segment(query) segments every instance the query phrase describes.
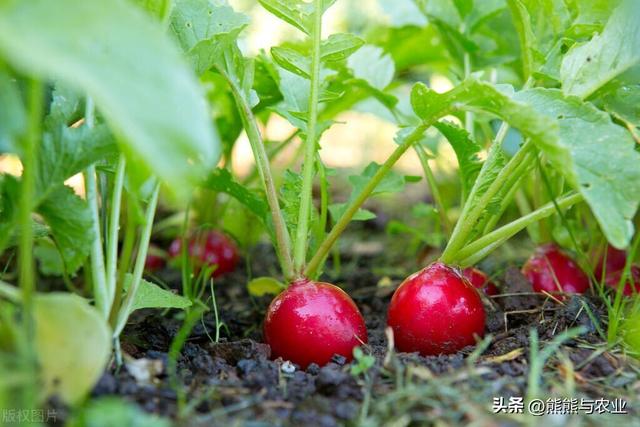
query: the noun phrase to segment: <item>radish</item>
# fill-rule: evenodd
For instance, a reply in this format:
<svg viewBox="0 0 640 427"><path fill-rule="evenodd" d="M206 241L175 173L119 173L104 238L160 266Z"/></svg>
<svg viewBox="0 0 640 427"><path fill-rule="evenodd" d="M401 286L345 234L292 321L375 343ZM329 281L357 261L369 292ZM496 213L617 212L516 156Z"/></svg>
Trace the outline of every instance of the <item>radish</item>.
<svg viewBox="0 0 640 427"><path fill-rule="evenodd" d="M537 248L535 252L528 260L522 269L522 273L526 276L535 292L562 293L576 293L581 294L586 292L589 288L589 281L588 277L585 273L571 257L554 244L547 244Z"/></svg>
<svg viewBox="0 0 640 427"><path fill-rule="evenodd" d="M351 361L353 348L367 342L367 333L364 320L353 300L342 290L332 284L301 279L294 282L272 301L267 311L264 326L265 342L270 345L273 358L281 357L305 368L312 363L323 365L329 362L334 354L341 355Z"/></svg>
<svg viewBox="0 0 640 427"><path fill-rule="evenodd" d="M487 274L480 270L474 267L468 267L463 270L463 275L475 288L480 289L487 295L490 296L496 295L500 292L494 282L490 280Z"/></svg>
<svg viewBox="0 0 640 427"><path fill-rule="evenodd" d="M204 232L198 233L190 238L188 249L189 255L194 261L194 267L198 270L203 267L216 267L213 273L213 277L218 277L226 273L234 271L239 260L238 250L234 241L221 232L214 230L210 230ZM178 238L171 243L169 253L172 258L180 258L182 251L182 239Z"/></svg>
<svg viewBox="0 0 640 427"><path fill-rule="evenodd" d="M597 280L601 280L603 276L623 270L626 264L627 255L626 251L617 249L608 244L605 253L600 257L595 269L594 270L594 275Z"/></svg>
<svg viewBox="0 0 640 427"><path fill-rule="evenodd" d="M637 293L640 293L640 266L636 265L632 265L630 271L630 273L626 280L623 290L623 295L627 296L631 296ZM617 290L621 279L625 269L621 269L608 274L605 280L605 284L615 290Z"/></svg>
<svg viewBox="0 0 640 427"><path fill-rule="evenodd" d="M395 344L398 350L405 352L419 352L423 355L431 355L452 353L476 342L475 336L484 336L485 311L480 297L476 289L463 277L459 271L440 262L436 262L407 278L394 293L388 311L387 324L393 329Z"/></svg>
<svg viewBox="0 0 640 427"><path fill-rule="evenodd" d="M156 272L164 268L166 264L166 260L162 253L160 249L154 246L149 246L148 253L145 262L145 271L150 272Z"/></svg>

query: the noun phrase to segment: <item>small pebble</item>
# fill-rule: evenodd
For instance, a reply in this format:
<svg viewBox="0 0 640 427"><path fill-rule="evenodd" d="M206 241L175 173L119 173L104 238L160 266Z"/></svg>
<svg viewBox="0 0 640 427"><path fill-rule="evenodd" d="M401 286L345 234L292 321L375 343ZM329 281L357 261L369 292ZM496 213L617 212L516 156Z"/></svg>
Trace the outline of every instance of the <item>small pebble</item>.
<svg viewBox="0 0 640 427"><path fill-rule="evenodd" d="M281 371L286 374L290 374L294 373L296 369L295 367L291 362L287 360L281 366Z"/></svg>

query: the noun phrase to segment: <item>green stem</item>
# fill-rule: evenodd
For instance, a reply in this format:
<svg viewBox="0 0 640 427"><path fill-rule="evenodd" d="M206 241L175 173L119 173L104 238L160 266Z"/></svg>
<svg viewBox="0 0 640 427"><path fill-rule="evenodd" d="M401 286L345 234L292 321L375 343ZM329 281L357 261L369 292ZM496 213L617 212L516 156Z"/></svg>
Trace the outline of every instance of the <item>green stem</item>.
<svg viewBox="0 0 640 427"><path fill-rule="evenodd" d="M295 130L285 139L276 146L267 151L267 156L270 161L272 161L286 148L292 143L299 132L299 130ZM256 179L259 177L259 173L257 167L254 167L251 172L243 181L243 185L248 185L252 183Z"/></svg>
<svg viewBox="0 0 640 427"><path fill-rule="evenodd" d="M132 207L135 202L130 194L127 194L126 223L125 233L120 254L120 258L115 286L115 293L111 309L109 321L111 325L115 325L117 319L118 309L121 305L123 286L126 277L126 273L129 271L132 255L134 250L137 224L136 223L136 215Z"/></svg>
<svg viewBox="0 0 640 427"><path fill-rule="evenodd" d="M516 192L515 197L516 204L521 216L527 215L532 212L532 209L524 189L521 188ZM540 243L540 234L539 227L537 223L527 226L527 231L531 240L535 243Z"/></svg>
<svg viewBox="0 0 640 427"><path fill-rule="evenodd" d="M320 181L320 215L315 232L316 234L316 246L322 243L326 237L327 233L326 231L328 222L328 212L329 198L328 185L325 168L319 155L317 155L317 162ZM315 271L313 276L304 276L315 280L321 272L320 268ZM321 261L319 265L323 267L328 256L328 252Z"/></svg>
<svg viewBox="0 0 640 427"><path fill-rule="evenodd" d="M555 213L560 209L571 206L583 200L583 196L578 193L571 193L557 200L556 203L551 202L540 208L510 223L505 225L482 237L458 251L457 258L463 260L462 265L471 265L471 261L476 262L477 254L487 255L486 248L496 248L521 230L534 223Z"/></svg>
<svg viewBox="0 0 640 427"><path fill-rule="evenodd" d="M470 135L472 139L474 135L474 113L471 111L465 111L465 128ZM464 76L466 80L471 74L472 69L471 62L471 58L469 53L465 52L463 57L464 69Z"/></svg>
<svg viewBox="0 0 640 427"><path fill-rule="evenodd" d="M495 195L504 188L505 184L516 175L516 172L523 173L526 169L522 167L522 163L526 160L532 148L531 141L527 141L505 166L486 190L472 206L470 202L474 200L478 185L473 186L471 193L464 206L462 215L457 222L451 237L440 259L444 264L449 264L458 259L457 253L468 240L482 214ZM498 138L492 147L493 156L497 154L497 150L501 150L501 144L504 137L502 135L498 141ZM482 180L480 176L476 179L476 184ZM489 157L483 166L490 162Z"/></svg>
<svg viewBox="0 0 640 427"><path fill-rule="evenodd" d="M511 201L515 192L519 187L523 179L535 164L532 160L537 156L534 151L530 151L521 158L516 166L510 173L500 190L493 196L493 200L497 199L500 200L500 205L497 213L484 216L478 224L478 228L483 230L482 235L491 232L498 220L499 220ZM476 238L472 234L469 239Z"/></svg>
<svg viewBox="0 0 640 427"><path fill-rule="evenodd" d="M118 242L120 223L120 217L122 198L122 193L124 185L124 177L126 165L124 155L121 154L118 161L110 207L111 211L110 214L107 241L106 276L106 280L108 297L107 306L110 313L114 301L116 290L118 252Z"/></svg>
<svg viewBox="0 0 640 427"><path fill-rule="evenodd" d="M137 254L133 273L129 287L123 304L119 311L118 318L114 332L114 338L118 337L126 324L129 315L143 275L155 213L157 205L160 187L159 182L155 188L148 204Z"/></svg>
<svg viewBox="0 0 640 427"><path fill-rule="evenodd" d="M328 217L328 207L329 201L328 184L325 167L319 155L317 155L316 160L320 181L320 217L318 223L316 237L318 243L325 239Z"/></svg>
<svg viewBox="0 0 640 427"><path fill-rule="evenodd" d="M95 165L90 165L84 173L87 200L92 218L92 231L94 235L90 253L94 300L97 308L106 318L109 314L108 299L108 294L102 242L99 211L98 204L98 196Z"/></svg>
<svg viewBox="0 0 640 427"><path fill-rule="evenodd" d="M227 76L229 82L235 99L240 111L247 135L253 152L257 170L261 178L269 207L273 224L276 243L276 248L284 277L288 280L292 280L294 275L293 268L293 263L291 257L291 247L290 238L282 212L279 205L278 196L270 166L269 159L262 137L257 125L255 117L249 105L237 86L232 79Z"/></svg>
<svg viewBox="0 0 640 427"><path fill-rule="evenodd" d="M19 221L20 233L18 245L18 253L19 281L22 300L22 338L19 342L20 352L28 373L36 371L36 356L33 341L35 330L33 315L33 307L36 288L35 281L33 254L33 236L32 213L34 206L37 162L41 132L41 119L44 101L44 97L42 84L36 80L31 80L28 87L28 127L23 143L23 154L22 158L23 170L21 181L21 192L19 200ZM24 388L23 401L25 408L34 408L36 391L34 381Z"/></svg>
<svg viewBox="0 0 640 427"><path fill-rule="evenodd" d="M94 237L92 244L90 256L91 260L92 280L94 287L93 292L96 306L107 320L110 312L108 307L109 295L107 286L102 239L101 224L98 203L98 194L95 165L91 164L87 169L84 174L87 201L92 217L92 226ZM95 110L93 102L91 98L87 98L86 103L85 120L85 124L89 129L93 128L95 120Z"/></svg>
<svg viewBox="0 0 640 427"><path fill-rule="evenodd" d="M353 201L351 201L340 218L335 224L310 261L305 269L304 276L308 277L312 277L316 272L338 238L348 225L355 214L380 182L387 174L398 160L414 143L420 139L425 130L430 128L432 121L419 126L401 143L387 159L370 180L364 188Z"/></svg>
<svg viewBox="0 0 640 427"><path fill-rule="evenodd" d="M294 245L294 269L296 274L301 274L305 263L308 237L309 222L312 204L312 191L314 171L314 160L317 147L317 126L320 85L320 53L323 0L315 0L314 23L312 33L312 48L310 84L309 111L307 125L307 137L305 143L305 151L303 167L303 178L300 207Z"/></svg>
<svg viewBox="0 0 640 427"><path fill-rule="evenodd" d="M509 129L508 123L503 122L496 135L495 139L488 152L487 158L484 162L472 188L467 197L458 220L455 225L444 254L443 257L454 240L456 241L461 233L464 226L466 217L469 215L469 212L472 207L471 200L475 200L480 189L480 183L483 182L485 177L489 170L489 165L491 164L491 160L499 153L502 148L502 144Z"/></svg>
<svg viewBox="0 0 640 427"><path fill-rule="evenodd" d="M491 232L495 227L498 222L502 217L507 208L510 204L519 188L524 177L520 175L511 183L506 184L505 187L507 191L503 195L499 195L501 202L498 212L490 217L484 226L482 235L485 235Z"/></svg>
<svg viewBox="0 0 640 427"><path fill-rule="evenodd" d="M14 303L19 303L22 299L22 292L16 287L4 282L5 281L0 280L0 296Z"/></svg>
<svg viewBox="0 0 640 427"><path fill-rule="evenodd" d="M468 232L468 223L467 218L473 208L478 208L478 204L473 204L469 202L477 199L480 188L480 183L484 182L487 173L489 173L489 168L492 163L491 160L502 151L502 145L510 127L508 123L503 121L488 152L487 158L483 164L478 176L463 206L462 211L443 254L444 259L440 258L444 262L448 258L465 243L466 235ZM523 90L530 88L534 82L530 77L523 86ZM483 204L479 208L484 209ZM456 245L455 249L452 245Z"/></svg>
<svg viewBox="0 0 640 427"><path fill-rule="evenodd" d="M419 144L415 144L414 148L417 154L425 175L425 178L430 188L434 203L439 214L444 232L448 235L451 229L451 225L449 221L435 177L429 165L429 158L424 148Z"/></svg>
<svg viewBox="0 0 640 427"><path fill-rule="evenodd" d="M27 133L23 143L23 155L22 159L23 171L21 182L21 193L19 201L19 222L20 227L19 250L19 280L22 294L25 317L24 322L26 337L32 337L32 305L35 288L35 282L33 256L33 233L32 216L33 202L35 198L36 164L39 148L39 143L41 132L41 118L43 107L43 89L40 82L34 80L29 83L29 119Z"/></svg>

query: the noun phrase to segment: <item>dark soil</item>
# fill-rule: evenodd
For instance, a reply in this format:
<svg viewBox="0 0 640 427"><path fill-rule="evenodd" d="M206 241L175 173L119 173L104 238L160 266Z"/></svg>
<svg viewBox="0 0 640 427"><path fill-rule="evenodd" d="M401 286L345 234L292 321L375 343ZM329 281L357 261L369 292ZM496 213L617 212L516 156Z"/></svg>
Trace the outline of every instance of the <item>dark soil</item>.
<svg viewBox="0 0 640 427"><path fill-rule="evenodd" d="M182 405L168 371L168 353L172 340L182 323L182 313L142 311L134 315L123 336L122 347L126 357L146 361L149 379L132 374L129 359L118 373L109 368L95 388L93 396L120 395L136 403L146 411L174 418L186 425L284 425L327 426L354 425L366 419L366 425L382 425L393 420L413 421L414 425L428 424L438 419L452 426L490 416L493 396L526 396L528 383L531 329L537 329L541 347L568 328L583 326L586 332L578 338L564 342L561 348L563 358L551 357L546 364L544 389L555 395L567 392L567 384L573 384L575 396L621 398L638 385L637 375L630 371L630 360L607 349L597 329L606 330L604 309L595 297L576 297L560 302L530 293L530 286L515 266L507 266L497 278L504 295L485 300L488 316L486 329L487 339L479 351L469 348L452 355L430 356L390 352L385 334L386 307L394 290L409 270L382 276L372 273L381 255L374 250L362 255L346 252L340 276L326 278L346 288L364 315L369 333L369 343L365 352L374 355L377 363L364 375L352 375L344 357L337 356L326 366L311 365L306 370L292 369L281 360L271 360L269 346L262 344L261 321L270 298L251 298L246 291L246 265L216 282L215 289L220 320L224 323L219 342L213 342L216 326L213 312L209 310L195 327L177 359L177 381L186 394ZM267 246L259 246L252 252L252 277L273 274L276 259ZM159 275L166 283L178 286L180 273L168 269Z"/></svg>

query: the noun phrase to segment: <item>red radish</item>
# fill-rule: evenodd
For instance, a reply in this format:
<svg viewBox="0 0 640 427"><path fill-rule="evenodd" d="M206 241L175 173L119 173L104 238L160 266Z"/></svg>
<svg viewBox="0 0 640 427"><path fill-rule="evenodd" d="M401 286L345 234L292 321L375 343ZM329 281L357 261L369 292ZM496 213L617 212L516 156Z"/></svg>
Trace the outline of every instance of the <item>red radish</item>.
<svg viewBox="0 0 640 427"><path fill-rule="evenodd" d="M594 275L597 280L601 280L604 274L608 276L609 274L617 272L625 268L627 257L627 251L617 249L608 244L606 250L606 251L600 258L594 270Z"/></svg>
<svg viewBox="0 0 640 427"><path fill-rule="evenodd" d="M351 361L353 348L367 342L367 332L363 318L353 300L342 290L332 284L301 279L293 283L272 301L267 311L264 326L265 342L270 345L273 358L281 357L305 368L313 362L321 366L329 362L334 354L339 354Z"/></svg>
<svg viewBox="0 0 640 427"><path fill-rule="evenodd" d="M627 296L631 296L637 293L640 293L640 266L636 265L632 265L630 271L630 273L626 280L623 290L623 295ZM621 279L625 269L622 269L608 274L605 280L605 284L615 290L617 290Z"/></svg>
<svg viewBox="0 0 640 427"><path fill-rule="evenodd" d="M160 270L164 268L166 263L165 257L161 253L159 249L152 246L150 246L148 252L145 262L145 270L148 272L155 272Z"/></svg>
<svg viewBox="0 0 640 427"><path fill-rule="evenodd" d="M389 307L387 323L393 330L395 343L398 350L405 352L419 352L423 355L432 355L453 353L469 345L475 344L475 335L483 337L485 322L485 311L480 297L476 289L463 277L459 271L440 262L436 262L407 278L394 293Z"/></svg>
<svg viewBox="0 0 640 427"><path fill-rule="evenodd" d="M498 289L494 282L490 280L487 274L480 270L474 267L468 267L463 270L463 275L475 288L483 290L486 295L490 296L495 295L499 293Z"/></svg>
<svg viewBox="0 0 640 427"><path fill-rule="evenodd" d="M239 260L238 250L234 241L221 232L214 230L209 230L204 232L198 233L189 239L189 244L188 248L189 256L194 259L194 266L197 270L203 266L209 267L217 266L213 274L215 278L234 270ZM169 253L172 258L177 258L181 256L182 248L182 239L178 238L171 243Z"/></svg>
<svg viewBox="0 0 640 427"><path fill-rule="evenodd" d="M535 292L562 293L576 293L581 294L585 292L589 289L589 281L588 277L585 273L571 257L554 244L547 244L537 248L535 252L528 260L522 269L522 273L527 277Z"/></svg>

